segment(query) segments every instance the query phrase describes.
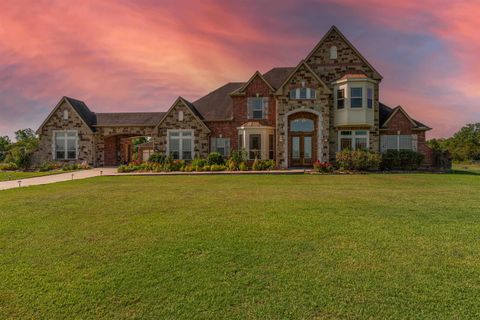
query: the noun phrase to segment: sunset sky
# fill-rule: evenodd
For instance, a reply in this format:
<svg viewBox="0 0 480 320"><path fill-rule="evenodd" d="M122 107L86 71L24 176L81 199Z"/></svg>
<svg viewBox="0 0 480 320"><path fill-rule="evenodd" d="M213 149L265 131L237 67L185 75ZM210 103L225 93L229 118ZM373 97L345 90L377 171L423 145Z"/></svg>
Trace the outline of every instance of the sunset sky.
<svg viewBox="0 0 480 320"><path fill-rule="evenodd" d="M401 1L368 0L302 1L231 1L212 0L192 1L114 0L76 1L34 0L1 0L0 5L0 135L12 135L16 129L31 127L36 130L61 97L65 95L85 101L92 111L101 112L120 111L166 111L179 94L192 101L228 81L245 81L257 70L264 72L275 66L295 66L303 59L334 23L383 76L380 100L390 106L402 105L411 116L434 128L427 138L449 136L466 123L480 122L480 11L480 1L405 0Z"/></svg>

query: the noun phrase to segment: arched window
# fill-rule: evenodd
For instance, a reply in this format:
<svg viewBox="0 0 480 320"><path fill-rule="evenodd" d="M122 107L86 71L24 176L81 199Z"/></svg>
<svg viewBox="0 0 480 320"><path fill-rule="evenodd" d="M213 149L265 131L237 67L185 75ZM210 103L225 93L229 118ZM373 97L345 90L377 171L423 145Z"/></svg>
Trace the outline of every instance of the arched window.
<svg viewBox="0 0 480 320"><path fill-rule="evenodd" d="M63 118L64 120L68 120L68 115L69 117L68 110L64 110L63 113Z"/></svg>
<svg viewBox="0 0 480 320"><path fill-rule="evenodd" d="M337 59L337 48L336 46L332 46L330 49L330 59Z"/></svg>
<svg viewBox="0 0 480 320"><path fill-rule="evenodd" d="M295 132L310 132L314 131L314 121L311 119L301 118L297 118L299 119L292 120L290 124L290 131Z"/></svg>
<svg viewBox="0 0 480 320"><path fill-rule="evenodd" d="M184 117L183 111L180 110L178 113L178 121L183 121Z"/></svg>

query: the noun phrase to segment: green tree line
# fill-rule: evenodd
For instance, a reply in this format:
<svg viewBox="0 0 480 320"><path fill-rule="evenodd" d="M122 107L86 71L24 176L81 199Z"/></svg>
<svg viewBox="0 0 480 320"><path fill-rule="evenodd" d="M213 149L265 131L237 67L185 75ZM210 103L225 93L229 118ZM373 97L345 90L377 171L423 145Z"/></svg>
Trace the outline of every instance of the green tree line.
<svg viewBox="0 0 480 320"><path fill-rule="evenodd" d="M35 133L32 129L28 128L29 129L22 129L15 132L15 143L7 136L0 136L0 162L11 162L16 164L20 168L28 168L30 164L32 154L37 150L39 141Z"/></svg>
<svg viewBox="0 0 480 320"><path fill-rule="evenodd" d="M458 161L480 161L480 123L475 123L473 124L468 124L462 128L451 137L449 138L432 139L427 142L430 148L437 151L448 151L451 155L453 160Z"/></svg>

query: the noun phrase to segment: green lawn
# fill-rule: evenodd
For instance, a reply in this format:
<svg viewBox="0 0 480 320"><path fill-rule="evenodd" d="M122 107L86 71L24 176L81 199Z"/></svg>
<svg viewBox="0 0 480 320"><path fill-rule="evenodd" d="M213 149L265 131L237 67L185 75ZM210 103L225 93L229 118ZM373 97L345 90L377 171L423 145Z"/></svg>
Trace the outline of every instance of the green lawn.
<svg viewBox="0 0 480 320"><path fill-rule="evenodd" d="M474 319L480 317L480 179L479 175L425 174L370 174L372 175L227 176L100 177L0 192L0 318L73 319L135 319L246 319Z"/></svg>
<svg viewBox="0 0 480 320"><path fill-rule="evenodd" d="M10 171L0 171L0 181L18 180L30 178L35 177L43 176L61 173L63 173L66 171L59 171L37 172L30 172Z"/></svg>
<svg viewBox="0 0 480 320"><path fill-rule="evenodd" d="M462 163L464 164L458 163L454 163L452 166L452 170L455 170L453 171L461 173L464 172L468 172L480 174L480 163L474 163L476 164L468 163Z"/></svg>

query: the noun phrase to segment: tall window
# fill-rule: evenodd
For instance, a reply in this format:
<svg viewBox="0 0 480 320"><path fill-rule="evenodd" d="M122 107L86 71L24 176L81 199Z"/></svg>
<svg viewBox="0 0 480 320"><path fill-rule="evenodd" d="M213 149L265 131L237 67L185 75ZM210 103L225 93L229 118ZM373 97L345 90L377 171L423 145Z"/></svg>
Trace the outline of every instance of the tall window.
<svg viewBox="0 0 480 320"><path fill-rule="evenodd" d="M61 132L54 132L54 151L55 159L60 160L73 160L77 159L77 154L78 136L77 131L65 131Z"/></svg>
<svg viewBox="0 0 480 320"><path fill-rule="evenodd" d="M330 49L330 59L337 59L337 48L336 46L332 46Z"/></svg>
<svg viewBox="0 0 480 320"><path fill-rule="evenodd" d="M343 109L345 105L345 89L341 89L337 90L337 109Z"/></svg>
<svg viewBox="0 0 480 320"><path fill-rule="evenodd" d="M250 134L249 137L249 159L260 159L261 157L261 135L259 134Z"/></svg>
<svg viewBox="0 0 480 320"><path fill-rule="evenodd" d="M238 142L238 149L240 150L244 148L243 138L243 134L239 134L238 137L239 141Z"/></svg>
<svg viewBox="0 0 480 320"><path fill-rule="evenodd" d="M371 88L367 88L367 106L368 108L372 108L373 106L373 89Z"/></svg>
<svg viewBox="0 0 480 320"><path fill-rule="evenodd" d="M247 102L248 104L248 118L251 119L262 119L266 118L266 114L268 109L268 98L264 97L250 97Z"/></svg>
<svg viewBox="0 0 480 320"><path fill-rule="evenodd" d="M274 159L274 135L270 134L272 135L269 135L269 159Z"/></svg>
<svg viewBox="0 0 480 320"><path fill-rule="evenodd" d="M365 150L369 148L369 144L368 131L366 130L356 130L352 131L339 131L339 150L347 149L356 150Z"/></svg>
<svg viewBox="0 0 480 320"><path fill-rule="evenodd" d="M172 131L168 131L168 152L170 156L174 159L192 160L193 151L193 131L189 130L187 131L177 130Z"/></svg>
<svg viewBox="0 0 480 320"><path fill-rule="evenodd" d="M222 156L227 157L230 155L230 139L228 138L211 138L211 151L220 153Z"/></svg>
<svg viewBox="0 0 480 320"><path fill-rule="evenodd" d="M351 108L362 108L363 104L363 88L351 88Z"/></svg>

